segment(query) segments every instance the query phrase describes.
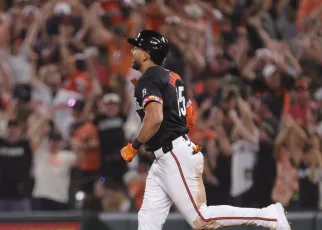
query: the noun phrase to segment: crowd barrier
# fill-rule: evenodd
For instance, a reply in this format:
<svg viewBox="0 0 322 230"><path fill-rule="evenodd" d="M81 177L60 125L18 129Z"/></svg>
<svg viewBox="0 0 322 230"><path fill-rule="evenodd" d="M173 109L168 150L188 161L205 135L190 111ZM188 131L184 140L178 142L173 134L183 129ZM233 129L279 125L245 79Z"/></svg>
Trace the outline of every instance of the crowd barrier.
<svg viewBox="0 0 322 230"><path fill-rule="evenodd" d="M56 213L52 212L40 213L34 212L36 213L14 213L0 214L0 230L137 230L137 214L117 214L103 213L97 214L93 213L73 212L60 212ZM322 230L322 213L306 212L301 213L289 213L288 216L291 223L292 230ZM162 230L191 230L190 226L188 225L180 214L170 214ZM230 230L259 230L265 228L253 227L248 227L238 227L224 228Z"/></svg>

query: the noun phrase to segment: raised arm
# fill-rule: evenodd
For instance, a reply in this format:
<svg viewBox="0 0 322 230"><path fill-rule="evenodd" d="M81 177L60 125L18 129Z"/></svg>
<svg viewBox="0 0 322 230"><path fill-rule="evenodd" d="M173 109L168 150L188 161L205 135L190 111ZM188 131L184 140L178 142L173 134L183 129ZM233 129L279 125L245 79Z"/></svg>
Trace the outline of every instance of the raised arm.
<svg viewBox="0 0 322 230"><path fill-rule="evenodd" d="M246 79L250 81L254 80L256 77L255 69L258 65L262 59L260 58L262 57L255 55L257 56L252 57L250 60L242 70L242 76Z"/></svg>
<svg viewBox="0 0 322 230"><path fill-rule="evenodd" d="M235 110L231 110L230 112L229 110L229 117L231 118L235 125L237 132L244 138L255 144L257 144L259 143L259 139L251 132L248 129L238 117L236 112Z"/></svg>
<svg viewBox="0 0 322 230"><path fill-rule="evenodd" d="M78 12L79 11L82 17L83 21L82 27L76 34L73 39L76 43L82 41L86 34L89 28L89 16L88 11L84 5L79 1L77 0L74 0L70 1L71 6L75 8Z"/></svg>
<svg viewBox="0 0 322 230"><path fill-rule="evenodd" d="M100 5L97 3L93 3L92 7L90 8L88 20L89 20L89 24L92 30L92 36L97 44L106 44L111 41L113 37L113 33L104 27L99 17L99 13L101 10Z"/></svg>

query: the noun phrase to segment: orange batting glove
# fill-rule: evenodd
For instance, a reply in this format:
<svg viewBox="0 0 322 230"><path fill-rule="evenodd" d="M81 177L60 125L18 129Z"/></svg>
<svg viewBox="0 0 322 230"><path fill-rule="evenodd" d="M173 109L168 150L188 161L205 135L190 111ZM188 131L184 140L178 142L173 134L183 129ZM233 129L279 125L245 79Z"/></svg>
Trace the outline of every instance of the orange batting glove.
<svg viewBox="0 0 322 230"><path fill-rule="evenodd" d="M129 143L129 144L121 149L121 155L126 162L131 162L132 160L135 156L137 152L138 151L133 148L131 143Z"/></svg>
<svg viewBox="0 0 322 230"><path fill-rule="evenodd" d="M193 126L194 126L196 121L196 117L194 112L192 104L191 106L190 104L187 108L186 121L186 125L188 129L189 127L189 129Z"/></svg>

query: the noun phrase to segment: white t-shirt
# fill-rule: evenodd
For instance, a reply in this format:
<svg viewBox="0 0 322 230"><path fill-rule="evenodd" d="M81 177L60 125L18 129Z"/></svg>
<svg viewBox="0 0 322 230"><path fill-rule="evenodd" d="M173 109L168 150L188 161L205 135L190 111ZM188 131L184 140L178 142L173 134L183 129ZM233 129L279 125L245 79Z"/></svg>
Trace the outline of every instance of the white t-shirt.
<svg viewBox="0 0 322 230"><path fill-rule="evenodd" d="M72 165L76 159L76 154L70 151L61 151L53 155L48 152L48 140L44 139L41 144L38 150L35 154L34 161L34 169L35 185L33 191L33 198L44 198L53 200L57 202L66 203L68 202L69 198L70 172Z"/></svg>
<svg viewBox="0 0 322 230"><path fill-rule="evenodd" d="M3 50L0 52L0 56L4 57L8 63L11 68L13 76L13 79L15 83L29 83L31 67L31 65L27 58L27 47L24 43L19 49L19 51L17 55L13 55L8 52Z"/></svg>
<svg viewBox="0 0 322 230"><path fill-rule="evenodd" d="M53 101L54 109L55 107L54 122L55 126L59 132L63 135L64 138L69 138L69 133L71 124L74 122L74 118L72 114L72 110L68 107L68 103L70 99L82 99L83 97L81 94L73 91L62 89L60 89L55 97Z"/></svg>
<svg viewBox="0 0 322 230"><path fill-rule="evenodd" d="M32 93L32 100L35 101L40 101L44 103L45 105L49 106L52 104L53 100L54 99L52 90L46 85L44 83L40 82L39 83L36 87L33 88Z"/></svg>
<svg viewBox="0 0 322 230"><path fill-rule="evenodd" d="M6 131L8 123L8 122L9 121L5 120L0 119L0 137L5 137L6 135Z"/></svg>
<svg viewBox="0 0 322 230"><path fill-rule="evenodd" d="M259 145L250 142L249 140L242 139L232 144L232 154L231 177L231 193L232 197L236 197L242 194L251 188L253 184L253 178L252 173L254 166L256 158L256 154L259 149ZM259 137L259 133L258 129L254 129L254 133L258 139Z"/></svg>

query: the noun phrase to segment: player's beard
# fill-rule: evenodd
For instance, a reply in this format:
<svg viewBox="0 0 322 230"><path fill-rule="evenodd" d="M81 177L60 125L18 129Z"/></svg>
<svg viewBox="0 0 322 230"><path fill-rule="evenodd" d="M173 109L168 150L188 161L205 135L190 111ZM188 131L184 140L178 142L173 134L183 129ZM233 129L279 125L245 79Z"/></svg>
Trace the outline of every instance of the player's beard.
<svg viewBox="0 0 322 230"><path fill-rule="evenodd" d="M132 64L132 68L139 71L141 67L141 64L134 60L133 60Z"/></svg>

